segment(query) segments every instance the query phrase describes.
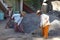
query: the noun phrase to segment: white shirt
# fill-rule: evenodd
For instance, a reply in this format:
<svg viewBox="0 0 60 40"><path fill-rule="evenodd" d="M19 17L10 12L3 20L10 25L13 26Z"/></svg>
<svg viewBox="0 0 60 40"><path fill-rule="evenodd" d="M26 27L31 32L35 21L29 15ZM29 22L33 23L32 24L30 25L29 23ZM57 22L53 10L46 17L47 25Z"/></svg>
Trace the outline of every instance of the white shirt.
<svg viewBox="0 0 60 40"><path fill-rule="evenodd" d="M22 15L18 14L14 14L13 13L12 18L14 18L14 22L18 23L18 26L20 24L23 18L24 17L19 17Z"/></svg>
<svg viewBox="0 0 60 40"><path fill-rule="evenodd" d="M45 14L42 14L40 17L41 22L40 23L40 27L48 25L50 25L49 18L49 16Z"/></svg>

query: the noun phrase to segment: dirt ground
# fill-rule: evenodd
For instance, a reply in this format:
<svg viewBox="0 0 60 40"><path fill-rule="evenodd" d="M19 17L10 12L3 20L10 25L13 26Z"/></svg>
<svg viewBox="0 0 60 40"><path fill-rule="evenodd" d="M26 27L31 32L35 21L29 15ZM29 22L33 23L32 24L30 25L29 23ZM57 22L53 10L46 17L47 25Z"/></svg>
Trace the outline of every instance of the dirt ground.
<svg viewBox="0 0 60 40"><path fill-rule="evenodd" d="M39 27L35 27L38 26L39 22L39 17L38 17L34 14L27 14L23 21L23 22L25 29L24 29L26 33L15 32L13 28L11 28L5 29L5 26L7 22L7 20L0 21L0 40L43 40L43 37L42 37L40 32L42 31L39 32L39 31L34 35L29 34L30 32L38 28ZM56 38L60 40L59 37L60 39L60 30L59 32L60 28L60 23L59 25L60 21L56 19L57 20L52 21L51 24L51 25L49 33L49 38L46 40L56 40L53 38Z"/></svg>

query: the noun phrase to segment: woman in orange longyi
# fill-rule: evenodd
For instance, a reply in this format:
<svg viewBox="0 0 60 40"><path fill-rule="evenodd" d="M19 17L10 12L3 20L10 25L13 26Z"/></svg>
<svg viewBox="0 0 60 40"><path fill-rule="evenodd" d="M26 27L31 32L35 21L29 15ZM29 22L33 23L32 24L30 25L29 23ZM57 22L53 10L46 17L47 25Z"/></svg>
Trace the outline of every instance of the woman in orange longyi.
<svg viewBox="0 0 60 40"><path fill-rule="evenodd" d="M48 38L48 32L50 24L49 20L49 16L46 14L42 14L40 9L39 11L38 9L37 14L39 17L40 15L40 21L41 19L40 26L41 30L42 28L42 35L44 38Z"/></svg>

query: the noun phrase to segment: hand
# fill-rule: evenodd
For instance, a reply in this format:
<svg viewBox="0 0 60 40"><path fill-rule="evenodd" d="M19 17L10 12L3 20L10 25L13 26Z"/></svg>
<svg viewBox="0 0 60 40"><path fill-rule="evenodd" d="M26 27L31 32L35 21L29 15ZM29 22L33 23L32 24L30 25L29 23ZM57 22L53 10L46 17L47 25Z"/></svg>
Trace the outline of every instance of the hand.
<svg viewBox="0 0 60 40"><path fill-rule="evenodd" d="M46 25L49 26L51 25Z"/></svg>
<svg viewBox="0 0 60 40"><path fill-rule="evenodd" d="M40 25L39 28L41 28Z"/></svg>
<svg viewBox="0 0 60 40"><path fill-rule="evenodd" d="M41 25L39 28L42 29Z"/></svg>

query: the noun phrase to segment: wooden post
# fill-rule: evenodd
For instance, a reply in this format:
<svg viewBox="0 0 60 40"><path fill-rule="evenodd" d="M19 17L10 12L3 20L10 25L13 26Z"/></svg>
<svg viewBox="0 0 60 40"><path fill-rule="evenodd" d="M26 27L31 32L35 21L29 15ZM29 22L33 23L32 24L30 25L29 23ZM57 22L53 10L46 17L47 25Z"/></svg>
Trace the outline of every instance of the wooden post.
<svg viewBox="0 0 60 40"><path fill-rule="evenodd" d="M23 0L20 0L20 11L22 14L23 8Z"/></svg>

